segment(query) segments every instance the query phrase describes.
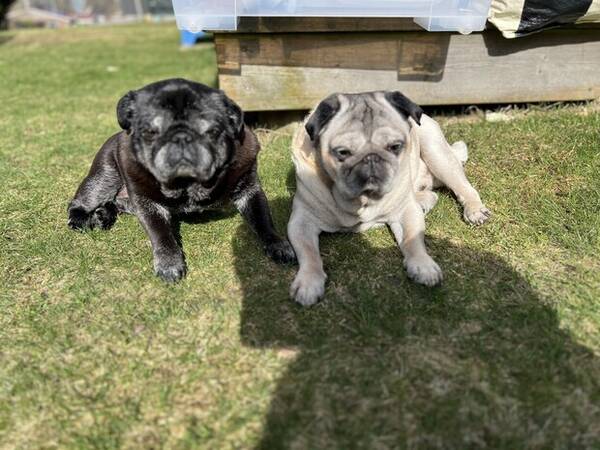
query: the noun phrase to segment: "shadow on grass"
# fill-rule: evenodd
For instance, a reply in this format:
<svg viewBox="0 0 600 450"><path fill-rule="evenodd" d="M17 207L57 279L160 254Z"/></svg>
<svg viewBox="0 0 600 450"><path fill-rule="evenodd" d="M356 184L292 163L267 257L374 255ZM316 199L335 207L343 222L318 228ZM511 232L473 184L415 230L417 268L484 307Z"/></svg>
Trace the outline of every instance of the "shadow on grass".
<svg viewBox="0 0 600 450"><path fill-rule="evenodd" d="M269 263L257 268L261 253L246 225L242 225L233 242L236 269L244 292L241 326L242 343L251 347L277 349L290 362L273 395L259 448L481 448L594 448L598 443L600 366L596 357L561 329L550 299L541 297L520 274L498 256L430 237L426 244L446 274L443 286L430 290L407 281L399 250L390 242L389 248L375 248L361 235L331 235L322 237L322 252L329 277L325 301L312 308L303 309L288 299L288 287L297 268L281 268ZM289 199L270 202L278 223L289 214Z"/></svg>

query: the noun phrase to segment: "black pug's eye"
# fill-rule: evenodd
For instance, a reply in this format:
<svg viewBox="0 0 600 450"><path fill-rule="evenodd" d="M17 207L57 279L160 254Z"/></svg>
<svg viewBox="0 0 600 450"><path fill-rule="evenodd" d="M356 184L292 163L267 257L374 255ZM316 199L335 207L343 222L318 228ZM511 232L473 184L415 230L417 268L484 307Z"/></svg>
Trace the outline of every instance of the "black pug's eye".
<svg viewBox="0 0 600 450"><path fill-rule="evenodd" d="M212 128L208 130L207 129L206 134L210 139L215 140L219 138L221 136L222 132L220 129L216 128Z"/></svg>
<svg viewBox="0 0 600 450"><path fill-rule="evenodd" d="M352 151L347 148L343 147L336 147L331 150L331 153L341 162L342 162L351 156L352 156Z"/></svg>
<svg viewBox="0 0 600 450"><path fill-rule="evenodd" d="M147 141L150 142L154 140L158 134L158 131L154 129L146 129L142 131L142 138Z"/></svg>
<svg viewBox="0 0 600 450"><path fill-rule="evenodd" d="M397 155L403 150L404 146L404 142L400 141L399 141L388 145L386 149L395 155Z"/></svg>

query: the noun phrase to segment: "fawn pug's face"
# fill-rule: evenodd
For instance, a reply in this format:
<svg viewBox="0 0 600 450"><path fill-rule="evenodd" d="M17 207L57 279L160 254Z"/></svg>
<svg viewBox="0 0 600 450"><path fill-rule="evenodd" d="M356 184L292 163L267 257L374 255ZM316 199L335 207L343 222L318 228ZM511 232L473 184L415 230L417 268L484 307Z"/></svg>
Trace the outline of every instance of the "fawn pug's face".
<svg viewBox="0 0 600 450"><path fill-rule="evenodd" d="M321 166L333 182L339 193L348 199L354 199L364 195L375 200L383 197L393 189L397 177L408 160L405 156L409 143L411 126L409 117L419 124L422 109L398 92L371 92L359 94L334 94L319 104L306 123L306 130L317 151Z"/></svg>

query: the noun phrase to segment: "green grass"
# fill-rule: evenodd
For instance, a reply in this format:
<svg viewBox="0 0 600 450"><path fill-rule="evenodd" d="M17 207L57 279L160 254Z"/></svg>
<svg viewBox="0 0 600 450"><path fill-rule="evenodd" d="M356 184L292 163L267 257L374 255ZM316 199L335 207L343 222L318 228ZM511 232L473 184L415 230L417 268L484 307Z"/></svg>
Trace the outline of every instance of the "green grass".
<svg viewBox="0 0 600 450"><path fill-rule="evenodd" d="M286 298L295 268L276 266L265 258L239 215L225 213L221 219L181 227L189 268L188 279L171 287L154 278L148 241L134 217L121 217L110 232L75 233L66 228L66 206L99 146L117 127L114 110L118 99L127 90L164 77L181 76L215 84L214 54L211 48L180 53L174 25L0 33L0 448L266 448L380 449L389 448L600 448L600 141L600 113L595 105L559 107L545 111L530 110L503 124L441 117L450 140L465 139L471 152L466 171L495 215L482 229L465 226L455 201L445 192L428 218L428 245L446 275L442 288L427 289L408 282L391 235L383 228L359 235L332 235L322 239L322 251L329 279L324 303L302 310ZM284 230L294 188L289 151L289 132L261 132L260 174L280 230Z"/></svg>

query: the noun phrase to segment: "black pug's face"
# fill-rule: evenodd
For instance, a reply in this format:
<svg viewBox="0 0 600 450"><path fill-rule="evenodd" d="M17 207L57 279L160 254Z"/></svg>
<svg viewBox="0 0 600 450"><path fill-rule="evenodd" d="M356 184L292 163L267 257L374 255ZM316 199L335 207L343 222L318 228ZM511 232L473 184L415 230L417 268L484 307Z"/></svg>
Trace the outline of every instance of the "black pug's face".
<svg viewBox="0 0 600 450"><path fill-rule="evenodd" d="M243 115L241 109L221 91L193 82L181 79L173 79L150 84L136 91L131 91L120 100L117 107L118 124L131 135L134 156L160 183L168 187L180 187L190 182L199 182L206 187L214 185L231 161L237 144L243 137Z"/></svg>

